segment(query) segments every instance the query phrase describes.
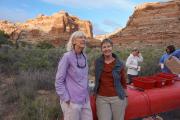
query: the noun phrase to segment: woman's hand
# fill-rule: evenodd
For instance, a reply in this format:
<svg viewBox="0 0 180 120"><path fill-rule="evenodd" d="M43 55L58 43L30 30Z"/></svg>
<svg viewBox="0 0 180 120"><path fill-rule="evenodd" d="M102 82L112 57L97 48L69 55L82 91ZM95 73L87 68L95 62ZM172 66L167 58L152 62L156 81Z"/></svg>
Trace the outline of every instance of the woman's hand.
<svg viewBox="0 0 180 120"><path fill-rule="evenodd" d="M69 105L70 105L70 100L66 101L66 104Z"/></svg>
<svg viewBox="0 0 180 120"><path fill-rule="evenodd" d="M128 97L127 89L124 89L126 97Z"/></svg>

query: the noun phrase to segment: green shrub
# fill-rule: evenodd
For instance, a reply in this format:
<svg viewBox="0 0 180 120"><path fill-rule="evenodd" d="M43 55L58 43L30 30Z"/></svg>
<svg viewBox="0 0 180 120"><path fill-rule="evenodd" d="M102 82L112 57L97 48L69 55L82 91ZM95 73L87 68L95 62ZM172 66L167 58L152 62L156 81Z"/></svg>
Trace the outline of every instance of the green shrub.
<svg viewBox="0 0 180 120"><path fill-rule="evenodd" d="M0 50L0 72L9 73L17 73L21 71L32 70L41 70L56 69L59 58L64 52L65 51L64 48L43 49L39 49L35 48L29 49L20 48L18 49L12 48L5 52L4 52Z"/></svg>
<svg viewBox="0 0 180 120"><path fill-rule="evenodd" d="M59 103L55 100L51 100L46 97L37 97L37 98L33 100L26 98L28 97L22 96L20 102L20 109L19 113L17 117L20 120L52 120L50 119L54 120L57 119L61 120L60 119L62 116L62 112L59 106L58 105Z"/></svg>
<svg viewBox="0 0 180 120"><path fill-rule="evenodd" d="M12 45L13 43L7 39L10 37L4 32L5 31L0 30L0 45L3 44L7 44Z"/></svg>
<svg viewBox="0 0 180 120"><path fill-rule="evenodd" d="M164 52L160 49L147 48L142 50L142 54L144 59L143 63L140 65L142 65L142 69L140 73L140 75L145 76L152 75L158 72L160 72L160 69L158 65L159 64L159 60L163 53Z"/></svg>
<svg viewBox="0 0 180 120"><path fill-rule="evenodd" d="M45 120L56 119L61 117L61 111L60 106L57 105L60 104L56 101L57 100L51 99L51 95L53 99L54 95L55 97L54 84L55 72L54 70L34 71L29 70L27 71L21 71L18 75L17 73L16 78L14 81L14 85L16 89L16 91L18 95L19 114L17 115L17 119L20 120L25 120L23 119L30 120ZM53 95L50 94L46 97L39 98L41 95L38 94L38 90L46 90L50 91L50 90L54 93ZM50 99L52 100L47 100Z"/></svg>
<svg viewBox="0 0 180 120"><path fill-rule="evenodd" d="M54 48L54 46L48 42L46 41L41 41L43 42L39 42L36 46L38 48L43 49L47 49Z"/></svg>
<svg viewBox="0 0 180 120"><path fill-rule="evenodd" d="M89 69L89 73L91 76L94 75L94 64L96 59L100 54L100 49L92 49L88 48L87 51L88 59Z"/></svg>
<svg viewBox="0 0 180 120"><path fill-rule="evenodd" d="M4 89L3 95L4 97L3 101L4 99L4 103L9 104L16 102L19 98L17 90L15 89L13 85L9 86L8 87L5 91Z"/></svg>

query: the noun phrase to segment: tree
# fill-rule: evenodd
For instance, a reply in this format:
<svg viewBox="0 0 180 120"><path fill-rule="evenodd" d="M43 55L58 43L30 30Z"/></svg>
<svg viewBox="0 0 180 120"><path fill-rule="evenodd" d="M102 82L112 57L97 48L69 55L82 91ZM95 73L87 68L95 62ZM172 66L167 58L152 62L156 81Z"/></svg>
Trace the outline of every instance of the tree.
<svg viewBox="0 0 180 120"><path fill-rule="evenodd" d="M0 45L5 44L12 44L12 42L8 40L9 37L4 31L0 30Z"/></svg>

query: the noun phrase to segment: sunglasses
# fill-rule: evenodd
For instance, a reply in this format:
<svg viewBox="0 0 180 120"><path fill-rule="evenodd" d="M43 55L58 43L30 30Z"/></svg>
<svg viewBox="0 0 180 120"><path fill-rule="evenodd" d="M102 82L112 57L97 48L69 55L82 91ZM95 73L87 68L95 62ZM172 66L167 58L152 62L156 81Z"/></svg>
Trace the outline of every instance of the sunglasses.
<svg viewBox="0 0 180 120"><path fill-rule="evenodd" d="M82 69L86 67L86 58L84 54L83 53L82 51L81 54L82 54L85 61L85 64L81 66L79 63L77 54L76 52L77 65L78 68Z"/></svg>

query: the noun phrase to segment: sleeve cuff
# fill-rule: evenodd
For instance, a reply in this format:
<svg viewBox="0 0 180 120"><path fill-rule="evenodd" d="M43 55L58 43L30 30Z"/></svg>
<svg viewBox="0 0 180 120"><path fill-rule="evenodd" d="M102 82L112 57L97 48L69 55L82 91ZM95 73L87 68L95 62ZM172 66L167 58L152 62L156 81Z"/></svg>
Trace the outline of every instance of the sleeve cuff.
<svg viewBox="0 0 180 120"><path fill-rule="evenodd" d="M69 95L66 93L62 96L60 96L60 99L65 102L69 101L70 99Z"/></svg>

